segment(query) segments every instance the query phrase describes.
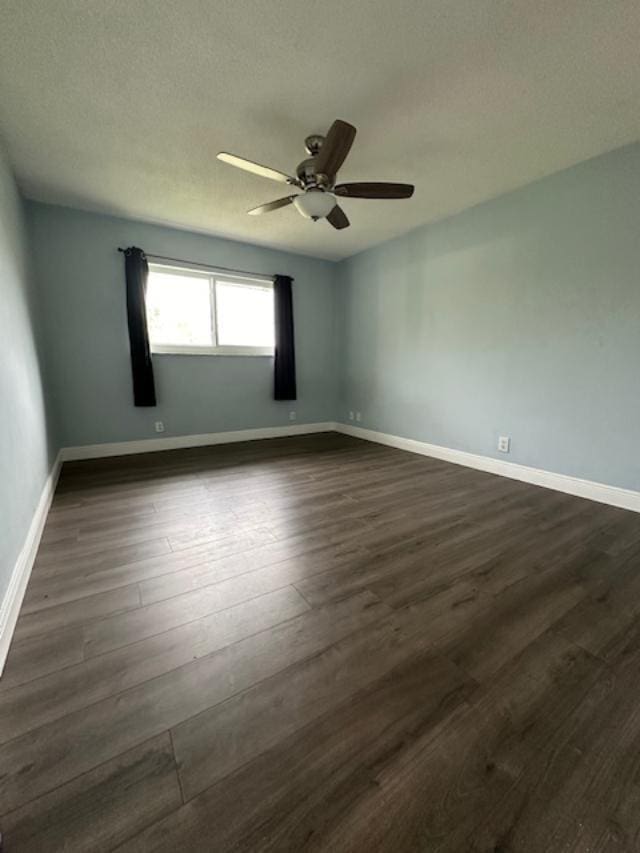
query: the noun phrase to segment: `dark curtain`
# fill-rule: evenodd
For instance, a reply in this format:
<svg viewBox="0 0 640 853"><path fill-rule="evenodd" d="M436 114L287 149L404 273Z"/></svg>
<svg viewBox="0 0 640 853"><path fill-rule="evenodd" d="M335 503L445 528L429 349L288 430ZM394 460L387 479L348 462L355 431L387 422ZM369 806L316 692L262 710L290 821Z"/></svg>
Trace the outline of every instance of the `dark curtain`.
<svg viewBox="0 0 640 853"><path fill-rule="evenodd" d="M275 344L274 381L274 400L296 400L296 380L294 334L292 295L292 279L287 276L276 275L274 279Z"/></svg>
<svg viewBox="0 0 640 853"><path fill-rule="evenodd" d="M129 247L124 251L126 280L128 327L129 332L134 402L134 406L156 406L156 399L153 371L148 334L145 302L148 273L148 264L144 252L136 247Z"/></svg>

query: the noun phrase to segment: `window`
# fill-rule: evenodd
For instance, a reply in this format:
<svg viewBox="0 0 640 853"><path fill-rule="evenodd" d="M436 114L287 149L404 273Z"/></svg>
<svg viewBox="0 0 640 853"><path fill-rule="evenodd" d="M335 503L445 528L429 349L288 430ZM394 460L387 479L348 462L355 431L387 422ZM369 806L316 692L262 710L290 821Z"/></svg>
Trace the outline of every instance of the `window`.
<svg viewBox="0 0 640 853"><path fill-rule="evenodd" d="M274 355L274 314L272 282L268 279L251 278L182 267L149 263L146 304L148 328L152 353L244 355Z"/></svg>

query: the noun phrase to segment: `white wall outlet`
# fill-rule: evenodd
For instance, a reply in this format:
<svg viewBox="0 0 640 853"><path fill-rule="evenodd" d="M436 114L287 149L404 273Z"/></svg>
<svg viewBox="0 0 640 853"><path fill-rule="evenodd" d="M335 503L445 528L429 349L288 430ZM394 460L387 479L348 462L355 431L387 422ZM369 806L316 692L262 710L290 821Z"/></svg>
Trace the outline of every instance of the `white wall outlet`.
<svg viewBox="0 0 640 853"><path fill-rule="evenodd" d="M357 422L361 422L362 418L362 415L360 411L357 411L356 414L356 420Z"/></svg>
<svg viewBox="0 0 640 853"><path fill-rule="evenodd" d="M164 423L161 421L156 421L155 424L155 430L157 433L161 433L165 431Z"/></svg>
<svg viewBox="0 0 640 853"><path fill-rule="evenodd" d="M498 441L498 451L504 453L510 453L510 436L499 436Z"/></svg>
<svg viewBox="0 0 640 853"><path fill-rule="evenodd" d="M353 421L354 419L354 411L349 411L349 420Z"/></svg>
<svg viewBox="0 0 640 853"><path fill-rule="evenodd" d="M296 411L290 411L289 414L289 420L291 421L295 421L297 416Z"/></svg>

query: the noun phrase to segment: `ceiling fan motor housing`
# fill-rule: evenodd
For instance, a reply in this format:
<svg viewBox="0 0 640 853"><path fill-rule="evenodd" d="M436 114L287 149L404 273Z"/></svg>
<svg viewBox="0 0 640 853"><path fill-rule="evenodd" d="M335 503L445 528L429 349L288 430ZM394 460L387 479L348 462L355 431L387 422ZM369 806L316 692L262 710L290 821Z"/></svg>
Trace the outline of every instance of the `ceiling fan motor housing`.
<svg viewBox="0 0 640 853"><path fill-rule="evenodd" d="M317 188L323 190L329 190L332 186L332 176L317 173L316 169L317 157L325 141L325 136L318 134L313 134L305 138L305 148L310 156L304 160L297 166L296 173L298 179L305 189L312 188Z"/></svg>
<svg viewBox="0 0 640 853"><path fill-rule="evenodd" d="M298 179L304 188L316 187L325 190L330 189L331 182L328 176L316 173L316 156L312 156L302 161L297 167L296 174Z"/></svg>

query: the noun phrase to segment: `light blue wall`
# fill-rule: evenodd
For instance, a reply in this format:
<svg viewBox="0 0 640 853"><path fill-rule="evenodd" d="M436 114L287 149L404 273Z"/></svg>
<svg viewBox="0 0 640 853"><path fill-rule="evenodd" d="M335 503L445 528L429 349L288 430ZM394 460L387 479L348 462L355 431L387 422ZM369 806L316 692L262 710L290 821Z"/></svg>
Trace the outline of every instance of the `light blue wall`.
<svg viewBox="0 0 640 853"><path fill-rule="evenodd" d="M46 408L39 358L37 305L31 288L22 205L10 169L0 150L0 475L0 605L7 590L12 572L23 545L57 449L54 430L47 426Z"/></svg>
<svg viewBox="0 0 640 853"><path fill-rule="evenodd" d="M362 411L364 427L611 484L640 489L640 463L635 440L640 416L640 237L640 145L634 145L590 161L434 225L425 227L336 265L330 263L225 240L58 207L29 203L28 215L39 290L46 314L47 352L63 446L155 437L154 420L164 420L167 435L209 432L288 423L289 404L272 401L272 365L268 359L157 356L155 362L159 407L139 410L132 406L122 260L116 246L137 244L149 251L194 261L294 277L299 390L298 423L347 419L348 409ZM512 451L506 458L495 450L499 433L512 436Z"/></svg>
<svg viewBox="0 0 640 853"><path fill-rule="evenodd" d="M296 408L298 424L332 420L336 408L334 278L335 264L323 261L198 234L59 207L29 202L28 215L39 289L46 313L47 352L51 363L51 383L60 420L62 446L69 446L157 437L153 422L163 420L167 435L194 434L288 424L290 410ZM133 407L126 313L123 256L116 251L118 246L138 245L148 253L267 274L279 273L293 276L298 386L298 401L294 404L272 400L273 366L271 358L156 355L154 365L158 405L154 409Z"/></svg>
<svg viewBox="0 0 640 853"><path fill-rule="evenodd" d="M346 421L348 409L363 411L363 427L633 489L640 487L640 144L592 160L432 226L422 228L343 262L338 269L342 383L339 420ZM512 453L506 457L495 450L499 433L512 436Z"/></svg>

